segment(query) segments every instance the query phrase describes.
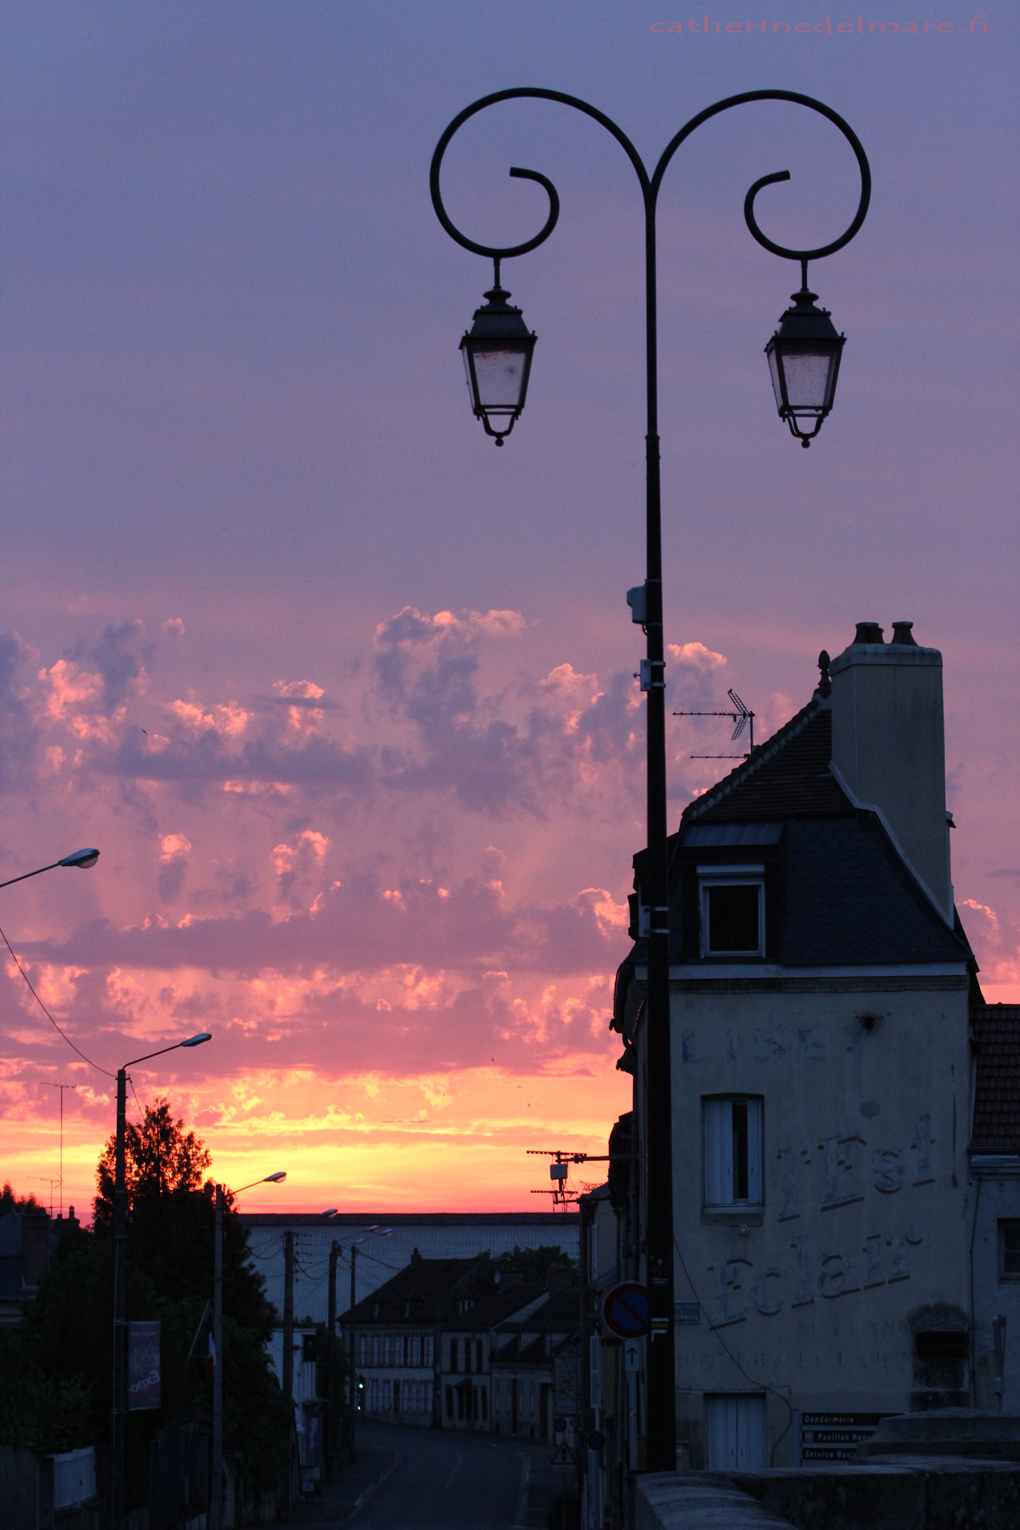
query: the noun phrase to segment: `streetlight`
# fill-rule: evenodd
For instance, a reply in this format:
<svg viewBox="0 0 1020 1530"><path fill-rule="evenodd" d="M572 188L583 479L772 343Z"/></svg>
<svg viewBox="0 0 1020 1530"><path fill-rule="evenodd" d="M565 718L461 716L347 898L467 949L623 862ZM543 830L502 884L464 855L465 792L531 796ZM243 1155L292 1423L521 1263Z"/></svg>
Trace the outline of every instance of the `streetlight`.
<svg viewBox="0 0 1020 1530"><path fill-rule="evenodd" d="M88 869L94 866L98 860L100 853L98 849L92 848L83 848L53 863L0 883L0 889L58 867L75 867L79 869Z"/></svg>
<svg viewBox="0 0 1020 1530"><path fill-rule="evenodd" d="M807 290L807 263L838 251L854 237L864 221L870 200L871 176L864 150L852 129L833 109L806 95L784 90L757 90L726 98L698 113L670 140L651 175L630 139L607 115L578 98L548 89L525 87L490 93L460 112L442 134L433 156L429 180L434 208L443 228L462 247L495 261L496 288L505 302L499 279L499 262L538 247L554 231L560 203L553 185L539 173L514 167L510 176L538 181L548 193L549 211L545 226L531 240L509 248L486 247L466 237L450 220L440 196L440 167L449 142L464 123L491 104L522 98L548 100L579 110L605 127L623 148L637 174L643 199L645 232L646 458L646 582L628 593L633 618L647 634L647 658L641 661L641 689L647 693L647 849L643 891L647 917L647 1067L645 1154L647 1223L645 1234L651 1337L647 1356L648 1470L676 1470L673 1268L674 1254L672 1167L667 824L660 481L657 381L656 207L663 176L677 149L700 125L731 107L773 99L805 106L835 124L853 149L861 175L861 195L856 215L843 235L828 245L807 251L784 248L764 236L754 218L754 199L764 186L790 178L786 170L763 177L750 188L744 202L745 221L753 237L772 253L801 263L802 289L767 347L780 415L806 447L831 409L843 341ZM505 430L491 429L494 393L474 388L473 409L499 444L523 409L532 351L522 359L523 318L518 331L486 336L486 367L498 376L502 353ZM510 394L514 378L519 384L515 398ZM810 422L814 427L808 435L800 426Z"/></svg>
<svg viewBox="0 0 1020 1530"><path fill-rule="evenodd" d="M356 1272L358 1248L364 1243L375 1237L388 1237L395 1231L393 1227L382 1229L379 1224L372 1224L363 1236L350 1244L350 1310L352 1314L356 1303ZM355 1419L357 1410L356 1361L354 1349L354 1324L352 1315L350 1327L350 1362L352 1369L352 1393L349 1414L349 1447L353 1457L354 1443Z"/></svg>
<svg viewBox="0 0 1020 1530"><path fill-rule="evenodd" d="M117 1099L114 1210L114 1292L112 1430L111 1451L111 1530L123 1530L125 1515L125 1423L127 1407L127 1337L125 1259L126 1233L126 1174L125 1157L127 1068L180 1048L191 1048L212 1040L211 1033L200 1033L187 1039L125 1063L117 1072ZM78 854L98 856L98 852L86 851Z"/></svg>
<svg viewBox="0 0 1020 1530"><path fill-rule="evenodd" d="M214 1360L213 1377L212 1442L212 1472L210 1514L210 1530L219 1530L222 1523L223 1477L223 1229L224 1187L219 1183L215 1184L214 1298L213 1333ZM277 1171L232 1193L233 1198L261 1183L279 1183L286 1179L286 1171Z"/></svg>

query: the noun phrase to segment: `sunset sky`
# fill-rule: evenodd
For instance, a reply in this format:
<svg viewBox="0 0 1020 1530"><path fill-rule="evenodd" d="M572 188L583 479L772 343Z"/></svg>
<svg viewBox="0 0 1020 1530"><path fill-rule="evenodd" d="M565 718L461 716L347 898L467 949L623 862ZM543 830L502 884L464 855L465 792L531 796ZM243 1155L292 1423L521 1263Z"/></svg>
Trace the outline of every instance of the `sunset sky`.
<svg viewBox="0 0 1020 1530"><path fill-rule="evenodd" d="M0 880L89 844L103 851L93 871L58 870L0 893L1 925L53 1015L95 1068L55 1033L10 961L0 969L0 1176L46 1200L58 1167L59 1082L65 1093L64 1205L89 1206L97 1154L113 1127L117 1065L202 1029L214 1041L134 1071L131 1112L163 1091L212 1149L215 1173L235 1187L282 1167L288 1182L246 1195L247 1209L545 1209L546 1170L525 1148L600 1150L630 1091L607 1026L615 967L625 952L631 854L643 844L643 708L633 674L642 650L624 595L643 575L643 279L640 196L625 155L597 124L547 102L498 106L467 127L448 153L444 185L451 215L480 241L520 242L545 219L544 192L506 174L516 164L550 175L563 201L559 228L541 250L505 264L502 278L538 336L527 410L501 451L471 418L457 346L492 272L442 232L428 199L428 161L447 121L479 95L520 84L580 94L617 119L652 164L677 128L719 97L766 86L814 94L846 116L864 143L874 174L873 208L858 238L809 274L847 341L834 412L809 452L777 420L763 349L800 275L749 237L741 210L750 183L783 168L793 179L759 196L758 220L779 243L819 245L844 230L858 202L855 160L834 127L795 105L746 105L699 129L672 164L660 200L660 314L668 707L720 707L734 685L765 737L811 696L818 650L841 651L859 620L913 620L917 640L943 650L956 896L991 1000L1020 1001L1020 847L1017 840L1017 16L897 2L847 35L818 0L757 15L731 1L682 33L650 30L690 14L631 0L365 5L349 0L167 0L164 4L9 0L0 27L0 329L3 399L0 655ZM730 750L726 723L669 719L671 818L728 767L689 756Z"/></svg>

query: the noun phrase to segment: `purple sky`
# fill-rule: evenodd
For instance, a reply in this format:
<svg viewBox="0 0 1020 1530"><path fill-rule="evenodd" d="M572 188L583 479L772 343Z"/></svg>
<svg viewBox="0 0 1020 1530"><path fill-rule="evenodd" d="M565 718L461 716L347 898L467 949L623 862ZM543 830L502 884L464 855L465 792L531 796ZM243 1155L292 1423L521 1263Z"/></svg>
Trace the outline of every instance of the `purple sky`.
<svg viewBox="0 0 1020 1530"><path fill-rule="evenodd" d="M781 243L819 245L843 230L857 203L856 165L835 128L793 105L745 106L701 128L672 163L660 200L660 336L666 599L672 705L720 705L730 684L756 709L761 738L809 697L819 648L843 649L857 619L913 619L917 638L944 651L955 889L992 998L1019 999L1020 860L1015 783L1017 604L1016 306L1017 20L1007 8L984 17L904 3L863 14L862 33L782 32L829 9L711 9L723 31L651 32L693 13L630 2L359 6L315 0L83 5L11 0L0 23L3 392L0 859L11 875L88 842L104 849L95 872L52 875L3 894L3 926L69 1032L105 1068L203 1024L216 1042L136 1084L145 1099L162 1083L197 1121L233 1182L263 1168L254 1151L289 1152L295 1199L334 1198L340 1153L349 1199L527 1205L535 1130L594 1151L627 1096L604 1025L641 821L643 725L632 674L641 650L623 596L643 576L643 305L640 200L624 154L596 124L545 102L499 106L463 130L446 159L449 211L475 237L516 243L540 226L544 193L505 174L516 163L550 175L563 200L559 229L541 250L505 265L503 279L539 336L527 411L500 452L470 417L457 345L492 271L442 233L428 198L434 141L459 109L490 90L534 84L580 95L616 118L650 162L687 118L722 96L767 86L814 94L850 120L873 165L873 207L858 239L810 273L847 342L834 412L807 453L777 420L763 350L799 274L749 238L741 209L750 182L786 167L794 178L758 198L759 221ZM1 1172L53 1175L55 1092L42 1082L74 1077L64 1175L82 1201L110 1114L108 1079L78 1064L12 978L0 987ZM673 816L715 770L686 756L728 748L725 725L670 723ZM408 1165L429 1164L426 1193Z"/></svg>

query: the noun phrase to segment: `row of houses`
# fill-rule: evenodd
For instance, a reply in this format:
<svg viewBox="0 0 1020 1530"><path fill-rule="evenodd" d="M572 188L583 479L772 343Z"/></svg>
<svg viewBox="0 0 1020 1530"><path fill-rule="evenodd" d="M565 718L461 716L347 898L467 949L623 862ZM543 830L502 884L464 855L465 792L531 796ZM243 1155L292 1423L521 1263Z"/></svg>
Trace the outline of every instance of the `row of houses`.
<svg viewBox="0 0 1020 1530"><path fill-rule="evenodd" d="M954 902L949 854L955 823L946 807L941 654L915 642L910 623L896 623L889 644L877 624L863 623L835 661L821 654L819 683L807 705L718 784L691 802L669 844L670 1017L674 1256L672 1268L678 1468L728 1470L849 1459L885 1414L961 1406L1020 1413L1020 1006L985 1004L975 959ZM583 1430L603 1444L583 1457L585 1530L623 1525L626 1474L646 1465L646 1337L623 1343L606 1325L605 1298L620 1281L648 1282L645 1256L648 1049L645 1023L647 899L644 851L636 855L630 951L618 970L612 1025L624 1045L618 1066L633 1077L633 1105L610 1136L610 1182L581 1200Z"/></svg>
<svg viewBox="0 0 1020 1530"><path fill-rule="evenodd" d="M487 1255L466 1259L426 1259L415 1250L408 1265L339 1319L354 1366L359 1413L364 1417L432 1428L504 1434L531 1440L553 1440L556 1417L574 1418L578 1405L579 1290L571 1263L552 1267L544 1281L532 1281L499 1272Z"/></svg>

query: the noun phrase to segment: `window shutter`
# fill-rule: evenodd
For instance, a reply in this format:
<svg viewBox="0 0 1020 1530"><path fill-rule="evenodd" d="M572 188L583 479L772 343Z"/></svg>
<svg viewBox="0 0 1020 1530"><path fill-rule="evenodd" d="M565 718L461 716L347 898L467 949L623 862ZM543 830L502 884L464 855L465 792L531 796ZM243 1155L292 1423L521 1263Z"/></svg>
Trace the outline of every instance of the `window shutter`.
<svg viewBox="0 0 1020 1530"><path fill-rule="evenodd" d="M760 1098L748 1098L747 1103L748 1192L748 1203L756 1205L761 1204L763 1199L762 1188L763 1184L762 1161L762 1102Z"/></svg>
<svg viewBox="0 0 1020 1530"><path fill-rule="evenodd" d="M704 1101L705 1206L719 1206L732 1204L733 1198L732 1127L732 1102L727 1099L712 1099Z"/></svg>

